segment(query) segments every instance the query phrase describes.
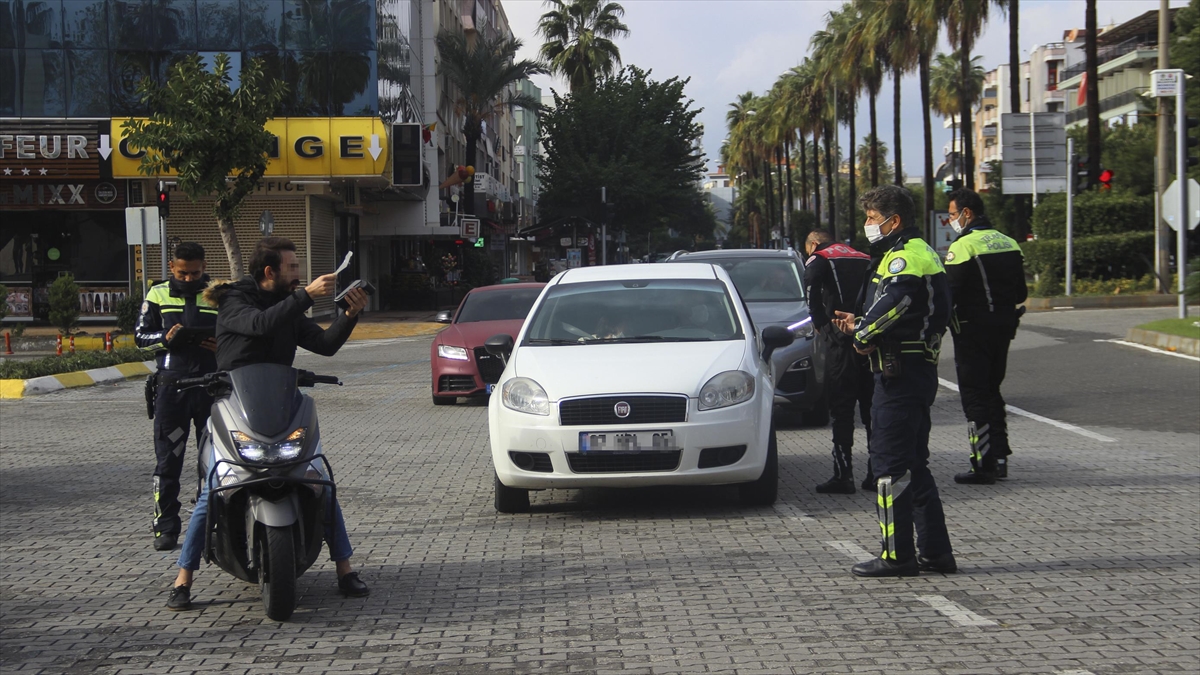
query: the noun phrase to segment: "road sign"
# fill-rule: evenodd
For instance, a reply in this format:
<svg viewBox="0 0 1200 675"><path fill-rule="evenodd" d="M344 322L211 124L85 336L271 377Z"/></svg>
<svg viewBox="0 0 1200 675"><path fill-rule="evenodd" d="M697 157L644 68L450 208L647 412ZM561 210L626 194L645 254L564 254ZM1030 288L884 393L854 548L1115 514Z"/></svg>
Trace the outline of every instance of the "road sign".
<svg viewBox="0 0 1200 675"><path fill-rule="evenodd" d="M461 237L474 239L480 237L481 228L480 225L480 220L477 218L461 218Z"/></svg>
<svg viewBox="0 0 1200 675"><path fill-rule="evenodd" d="M1068 188L1066 153L1065 113L1007 113L1001 115L1002 159L1002 188L1005 194L1030 194L1034 192L1034 176L1037 182L1037 193L1065 192ZM1036 165L1033 159L1036 155Z"/></svg>
<svg viewBox="0 0 1200 675"><path fill-rule="evenodd" d="M1162 216L1173 230L1177 230L1179 221L1178 215L1180 198L1178 180L1171 183L1163 194L1161 206ZM1194 179L1188 179L1188 229L1195 229L1200 222L1200 184Z"/></svg>
<svg viewBox="0 0 1200 675"><path fill-rule="evenodd" d="M127 245L154 244L160 244L160 236L159 210L156 205L149 207L129 207L125 208ZM143 242L143 232L147 241Z"/></svg>
<svg viewBox="0 0 1200 675"><path fill-rule="evenodd" d="M1174 97L1178 95L1179 87L1184 78L1184 71L1181 69L1171 69L1157 70L1152 70L1152 80L1151 95L1154 97Z"/></svg>
<svg viewBox="0 0 1200 675"><path fill-rule="evenodd" d="M931 213L931 229L933 233L934 241L934 247L938 254L944 259L948 253L950 245L957 236L950 224L950 219L948 211L935 211Z"/></svg>

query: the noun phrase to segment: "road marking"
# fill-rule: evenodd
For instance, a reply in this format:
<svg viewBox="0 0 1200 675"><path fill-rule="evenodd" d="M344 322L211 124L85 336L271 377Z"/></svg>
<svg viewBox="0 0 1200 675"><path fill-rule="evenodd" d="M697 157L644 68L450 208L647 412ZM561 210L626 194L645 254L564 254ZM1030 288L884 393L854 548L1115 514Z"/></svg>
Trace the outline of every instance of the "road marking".
<svg viewBox="0 0 1200 675"><path fill-rule="evenodd" d="M1006 405L1006 410L1011 413L1025 417L1102 442L1116 442L1116 439L1067 423L1042 416L1011 405ZM953 391L958 392L959 388L957 384L943 378L939 378L939 384Z"/></svg>
<svg viewBox="0 0 1200 675"><path fill-rule="evenodd" d="M1057 675L1094 675L1092 671L1081 669L1073 669L1075 670L1058 671Z"/></svg>
<svg viewBox="0 0 1200 675"><path fill-rule="evenodd" d="M781 502L777 502L773 508L777 512L794 520L811 523L816 520L795 506L791 504Z"/></svg>
<svg viewBox="0 0 1200 675"><path fill-rule="evenodd" d="M961 626L972 627L995 626L1000 624L973 612L939 595L917 596L917 600L929 605L939 613L949 618L952 622Z"/></svg>
<svg viewBox="0 0 1200 675"><path fill-rule="evenodd" d="M857 562L863 562L872 560L876 557L854 542L850 541L829 541L825 543L835 549Z"/></svg>
<svg viewBox="0 0 1200 675"><path fill-rule="evenodd" d="M1095 342L1103 342L1117 344L1125 346L1132 347L1159 354L1168 355L1193 361L1200 362L1200 357L1177 353L1141 344L1126 341L1118 339L1096 339Z"/></svg>

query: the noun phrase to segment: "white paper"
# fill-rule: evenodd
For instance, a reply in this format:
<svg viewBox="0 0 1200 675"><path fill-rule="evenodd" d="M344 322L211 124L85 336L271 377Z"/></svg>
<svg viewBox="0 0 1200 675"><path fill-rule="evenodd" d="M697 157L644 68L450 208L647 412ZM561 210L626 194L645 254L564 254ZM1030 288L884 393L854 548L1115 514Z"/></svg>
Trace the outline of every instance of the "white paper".
<svg viewBox="0 0 1200 675"><path fill-rule="evenodd" d="M353 251L348 251L340 266L335 270L334 275L339 274L347 268L353 255Z"/></svg>

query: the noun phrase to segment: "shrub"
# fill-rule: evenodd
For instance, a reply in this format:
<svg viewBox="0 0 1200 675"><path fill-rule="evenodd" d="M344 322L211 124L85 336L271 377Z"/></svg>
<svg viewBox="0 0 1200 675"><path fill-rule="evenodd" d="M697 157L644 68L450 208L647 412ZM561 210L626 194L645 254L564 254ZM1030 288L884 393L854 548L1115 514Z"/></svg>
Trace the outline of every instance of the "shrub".
<svg viewBox="0 0 1200 675"><path fill-rule="evenodd" d="M115 313L118 331L126 334L134 332L141 311L142 299L140 287L138 287L130 294L116 303Z"/></svg>
<svg viewBox="0 0 1200 675"><path fill-rule="evenodd" d="M1075 238L1073 248L1073 277L1084 279L1138 279L1151 272L1154 240L1154 232L1132 232L1120 234L1106 234ZM1058 279L1065 278L1065 239L1040 239L1021 244L1027 269L1042 274L1048 270Z"/></svg>
<svg viewBox="0 0 1200 675"><path fill-rule="evenodd" d="M1194 302L1200 298L1200 258L1194 258L1189 262L1188 267L1191 271L1188 274L1185 280L1185 298L1190 302Z"/></svg>
<svg viewBox="0 0 1200 675"><path fill-rule="evenodd" d="M1052 297L1060 295L1064 292L1064 287L1060 277L1053 268L1046 266L1038 276L1037 280L1031 294L1036 297Z"/></svg>
<svg viewBox="0 0 1200 675"><path fill-rule="evenodd" d="M1085 192L1076 196L1074 201L1073 228L1075 237L1153 230L1154 214L1153 198L1137 196L1127 192ZM1065 239L1066 198L1064 194L1055 194L1043 198L1034 212L1032 228L1038 239Z"/></svg>
<svg viewBox="0 0 1200 675"><path fill-rule="evenodd" d="M63 335L69 335L77 323L79 315L79 288L71 274L65 274L57 278L51 285L49 292L49 303L50 307L49 318L51 324L59 329Z"/></svg>
<svg viewBox="0 0 1200 675"><path fill-rule="evenodd" d="M0 362L0 379L25 379L111 366L131 362L143 361L149 358L147 353L135 348L123 348L112 352L94 351L82 351L72 355L52 356L26 361L9 361Z"/></svg>

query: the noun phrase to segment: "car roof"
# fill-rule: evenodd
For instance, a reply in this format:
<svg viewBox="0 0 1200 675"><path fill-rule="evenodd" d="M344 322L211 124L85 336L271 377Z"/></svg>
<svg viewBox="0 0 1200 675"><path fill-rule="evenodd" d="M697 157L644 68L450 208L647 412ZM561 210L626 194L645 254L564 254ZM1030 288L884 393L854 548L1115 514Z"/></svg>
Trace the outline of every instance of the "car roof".
<svg viewBox="0 0 1200 675"><path fill-rule="evenodd" d="M669 262L675 263L708 258L766 258L789 257L799 257L796 251L789 249L719 249L695 252L685 252Z"/></svg>
<svg viewBox="0 0 1200 675"><path fill-rule="evenodd" d="M471 290L470 293L485 293L498 290L519 289L540 289L547 285L541 282L523 282L521 283L495 284L478 287Z"/></svg>
<svg viewBox="0 0 1200 675"><path fill-rule="evenodd" d="M561 273L557 278L557 283L579 283L597 281L611 281L657 279L713 279L718 277L711 264L688 263L669 265L627 264L573 268Z"/></svg>

